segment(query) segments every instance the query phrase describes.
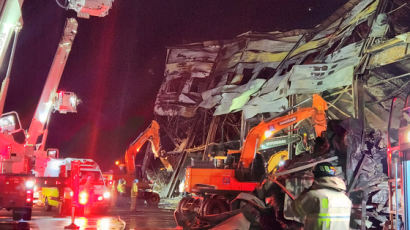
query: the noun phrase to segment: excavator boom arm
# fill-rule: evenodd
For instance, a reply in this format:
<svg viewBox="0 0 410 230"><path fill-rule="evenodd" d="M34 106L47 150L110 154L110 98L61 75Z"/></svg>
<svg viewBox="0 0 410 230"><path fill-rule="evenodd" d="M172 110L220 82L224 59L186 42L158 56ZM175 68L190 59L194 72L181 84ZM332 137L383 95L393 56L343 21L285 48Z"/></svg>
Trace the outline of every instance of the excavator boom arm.
<svg viewBox="0 0 410 230"><path fill-rule="evenodd" d="M140 149L147 141L151 141L151 149L154 154L155 158L159 157L161 161L168 170L172 171L172 167L166 159L161 157L159 153L160 147L159 125L154 119L150 126L133 141L130 145L126 151L125 156L125 162L128 174L135 174L135 158L140 151Z"/></svg>
<svg viewBox="0 0 410 230"><path fill-rule="evenodd" d="M325 100L315 93L313 96L313 104L311 108L302 108L294 113L285 116L279 117L267 122L262 121L262 122L250 130L245 140L240 159L241 166L245 168L249 168L251 164L254 159L256 153L263 141L281 130L290 126L300 121L304 120L308 118L312 118L315 127L315 131L317 136L321 136L323 131L326 131L327 124L326 123L326 119L325 110L327 110L327 104Z"/></svg>

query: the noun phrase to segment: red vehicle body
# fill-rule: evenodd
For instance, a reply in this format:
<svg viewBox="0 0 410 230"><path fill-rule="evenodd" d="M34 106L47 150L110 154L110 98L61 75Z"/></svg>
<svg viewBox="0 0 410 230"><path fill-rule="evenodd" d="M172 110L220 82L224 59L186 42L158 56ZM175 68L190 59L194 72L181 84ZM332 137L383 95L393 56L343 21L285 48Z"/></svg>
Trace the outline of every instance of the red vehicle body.
<svg viewBox="0 0 410 230"><path fill-rule="evenodd" d="M22 219L26 220L30 220L32 211L34 187L35 183L34 177L29 176L25 174L0 174L0 183L1 187L0 200L0 209L4 208L5 209L13 211L13 219L16 220Z"/></svg>
<svg viewBox="0 0 410 230"><path fill-rule="evenodd" d="M105 181L98 165L92 159L68 158L63 159L54 159L49 161L46 170L45 177L39 178L39 185L41 188L41 199L45 206L46 210L50 210L53 207L59 208L60 214L70 214L73 201L78 202L78 206L81 214L96 211L106 210L111 204L111 196L110 189L106 186ZM78 182L74 181L75 176L78 176ZM73 198L77 195L79 200Z"/></svg>
<svg viewBox="0 0 410 230"><path fill-rule="evenodd" d="M9 72L6 76L2 76L3 80L1 84L0 99L0 115L3 115L0 119L2 125L0 129L0 209L13 210L13 220L21 219L30 220L33 200L33 190L35 182L29 172L28 168L30 164L29 158L18 154L25 151L22 144L15 141L13 134L22 130L17 127L20 123L16 120L18 117L16 113L3 113L4 105L10 78ZM0 27L1 31L0 54L0 68L11 68L13 60L16 44L22 21L21 8L24 0L6 0L0 2ZM11 47L12 52L8 56L7 52Z"/></svg>
<svg viewBox="0 0 410 230"><path fill-rule="evenodd" d="M21 126L18 114L16 112L2 113L0 119L0 207L13 211L13 218L18 219L22 218L27 220L31 219L31 212L32 208L35 183L34 176L39 176L43 174L45 162L54 157L48 155L49 152L45 150L45 143L48 131L46 124L52 111L50 107L45 106L55 98L60 98L55 93L61 76L62 70L67 59L67 54L71 47L72 40L76 33L77 23L74 19L68 19L66 26L60 45L55 56L53 64L43 90L40 100L28 131L25 131ZM4 100L6 95L2 90L0 102ZM73 102L72 106L74 113L77 102ZM38 144L38 139L42 140ZM63 112L68 112L67 109ZM24 138L18 138L19 136Z"/></svg>
<svg viewBox="0 0 410 230"><path fill-rule="evenodd" d="M0 29L1 33L0 46L0 67L7 70L0 87L0 209L5 208L13 211L13 219L23 218L29 220L31 216L31 208L33 203L35 183L34 176L39 177L43 176L45 166L49 160L59 156L55 155L49 155L45 148L48 134L48 129L51 113L56 110L62 113L75 112L78 101L74 93L66 92L56 92L77 31L77 21L73 18L67 19L63 34L59 43L42 92L29 128L23 130L17 112L4 113L4 106L10 80L10 74L18 36L22 23L22 14L21 10L24 0L2 0L0 4ZM98 1L81 1L81 4L74 4L80 1L71 1L74 5L67 6L68 9L72 9L83 15L105 16L111 7L112 0L102 0Z"/></svg>

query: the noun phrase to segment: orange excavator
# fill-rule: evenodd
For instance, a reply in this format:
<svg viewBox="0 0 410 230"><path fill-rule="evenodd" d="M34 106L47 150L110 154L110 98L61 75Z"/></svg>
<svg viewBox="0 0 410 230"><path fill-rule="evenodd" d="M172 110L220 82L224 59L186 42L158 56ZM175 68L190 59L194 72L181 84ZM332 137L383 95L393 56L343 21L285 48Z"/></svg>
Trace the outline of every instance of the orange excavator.
<svg viewBox="0 0 410 230"><path fill-rule="evenodd" d="M197 196L189 195L181 200L175 212L176 223L184 227L186 218L183 216L194 212L198 216L204 216L217 214L229 211L230 209L229 203L237 195L242 192L250 192L255 189L264 173L264 167L263 163L258 165L257 158L261 159L258 149L265 140L284 129L303 120L310 118L313 124L317 138L323 134L327 128L326 116L327 104L323 98L314 93L312 107L304 108L300 108L294 113L269 120L261 122L250 130L247 136L242 149L238 151L234 151L228 150L227 159L239 153L239 160L236 164L226 165L222 168L211 168L187 167L185 177L185 191L189 194L194 194ZM254 171L262 170L262 176Z"/></svg>
<svg viewBox="0 0 410 230"><path fill-rule="evenodd" d="M134 175L136 170L135 167L135 158L137 154L139 154L141 148L148 140L151 144L151 149L155 157L160 159L162 163L169 172L173 170L171 165L166 158L160 156L160 140L159 131L160 127L158 123L154 120L153 120L150 126L142 133L131 143L126 151L125 156L125 161L127 173Z"/></svg>
<svg viewBox="0 0 410 230"><path fill-rule="evenodd" d="M153 206L157 205L160 199L158 194L152 191L152 187L145 176L145 172L140 171L145 167L139 167L139 170L136 169L135 158L140 152L142 146L148 141L151 143L151 149L153 153L155 158L159 158L167 171L173 171L172 165L171 165L166 158L160 155L160 140L159 131L160 127L158 123L154 119L150 126L145 130L130 144L125 153L124 159L125 161L125 173L116 175L115 174L114 180L124 179L126 183L126 190L130 192L131 186L135 179L138 179L138 198L144 199L148 205ZM123 164L120 166L124 166Z"/></svg>

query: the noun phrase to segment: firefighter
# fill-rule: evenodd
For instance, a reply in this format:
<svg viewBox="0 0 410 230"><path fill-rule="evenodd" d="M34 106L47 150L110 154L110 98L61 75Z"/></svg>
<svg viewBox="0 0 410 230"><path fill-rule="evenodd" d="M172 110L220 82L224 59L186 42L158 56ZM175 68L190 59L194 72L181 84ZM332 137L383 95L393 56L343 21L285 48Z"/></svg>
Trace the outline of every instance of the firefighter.
<svg viewBox="0 0 410 230"><path fill-rule="evenodd" d="M138 179L135 179L132 184L131 191L131 198L130 211L136 211L136 207L138 192Z"/></svg>
<svg viewBox="0 0 410 230"><path fill-rule="evenodd" d="M293 209L304 221L304 230L349 230L350 217L351 211L351 201L348 196L345 195L346 186L343 180L336 176L336 169L329 163L326 162L317 164L313 170L314 178L313 186L301 193L297 199L292 204Z"/></svg>
<svg viewBox="0 0 410 230"><path fill-rule="evenodd" d="M117 187L117 190L120 195L120 196L124 196L125 194L125 189L126 183L124 179L122 178L120 179L119 179Z"/></svg>
<svg viewBox="0 0 410 230"><path fill-rule="evenodd" d="M114 179L112 182L111 191L112 197L111 202L111 206L116 206L117 202L118 195L116 182Z"/></svg>

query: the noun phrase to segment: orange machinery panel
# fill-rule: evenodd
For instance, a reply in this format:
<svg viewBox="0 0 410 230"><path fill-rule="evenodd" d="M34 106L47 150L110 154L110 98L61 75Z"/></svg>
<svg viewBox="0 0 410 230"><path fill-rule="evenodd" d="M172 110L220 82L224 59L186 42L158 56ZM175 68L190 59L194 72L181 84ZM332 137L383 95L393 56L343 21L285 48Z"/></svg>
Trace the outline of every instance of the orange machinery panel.
<svg viewBox="0 0 410 230"><path fill-rule="evenodd" d="M238 181L235 177L235 169L227 169L205 168L197 168L187 167L185 175L185 191L189 193L193 192L192 190L195 185L200 184L205 185L214 186L216 191L232 191L249 192L253 191L258 184L258 182L242 182Z"/></svg>

